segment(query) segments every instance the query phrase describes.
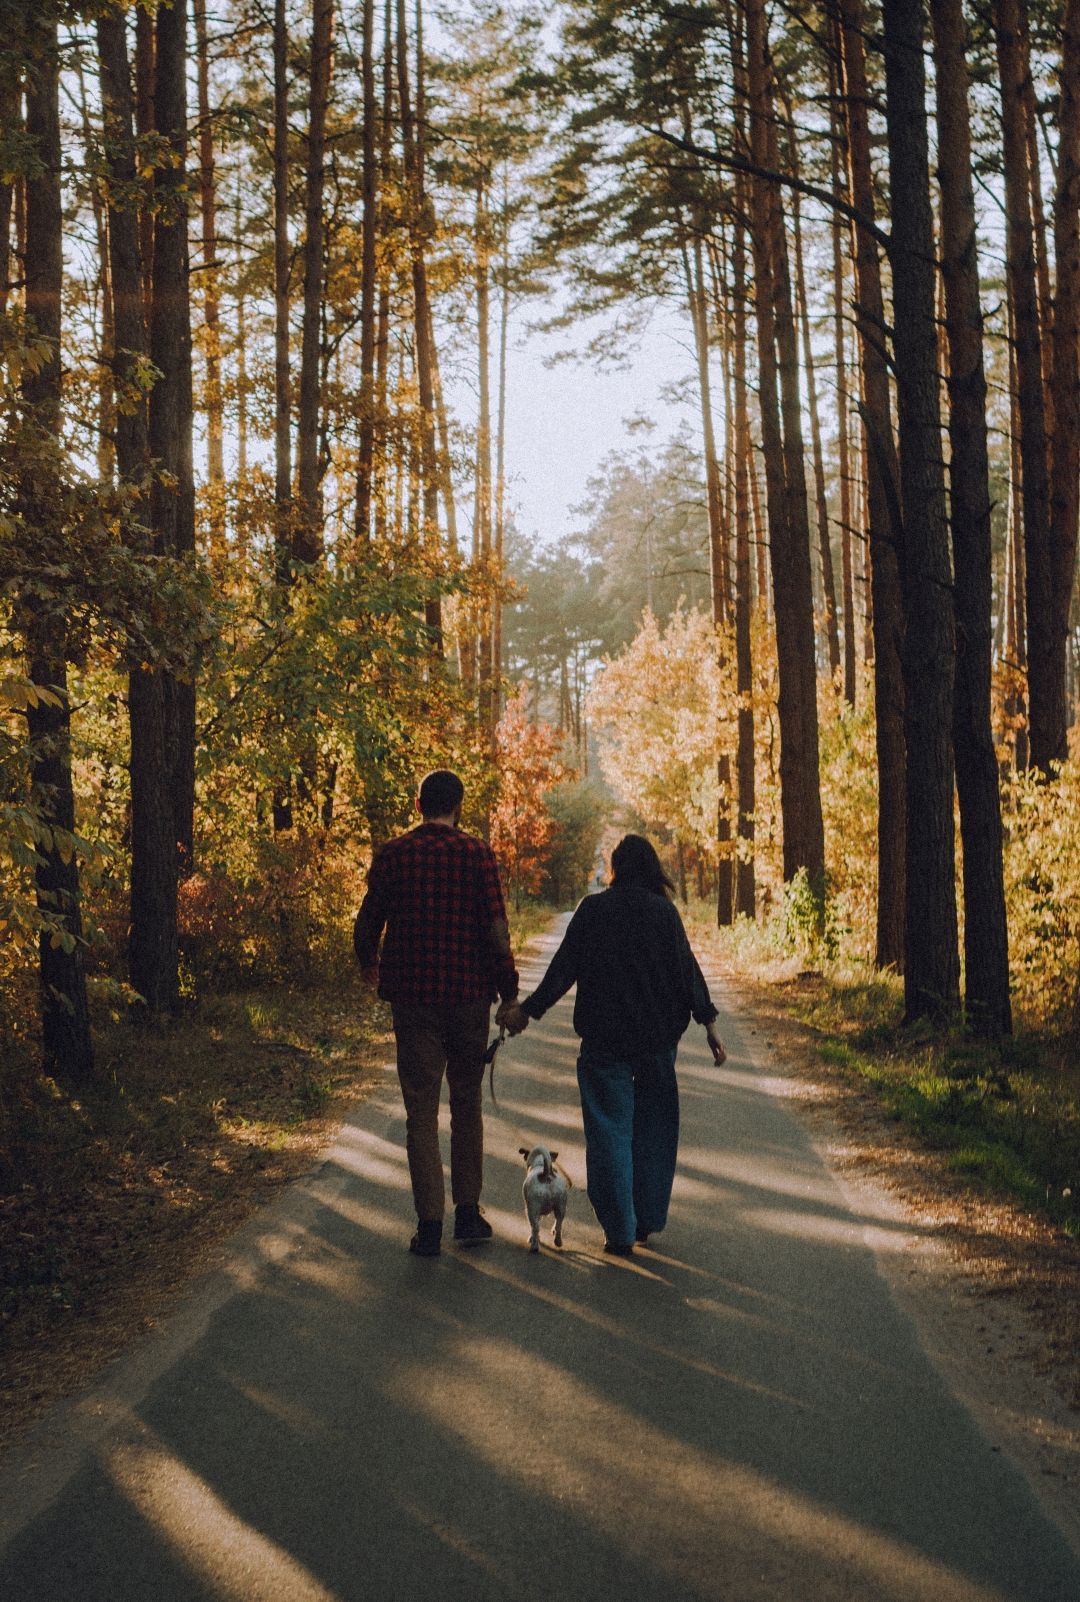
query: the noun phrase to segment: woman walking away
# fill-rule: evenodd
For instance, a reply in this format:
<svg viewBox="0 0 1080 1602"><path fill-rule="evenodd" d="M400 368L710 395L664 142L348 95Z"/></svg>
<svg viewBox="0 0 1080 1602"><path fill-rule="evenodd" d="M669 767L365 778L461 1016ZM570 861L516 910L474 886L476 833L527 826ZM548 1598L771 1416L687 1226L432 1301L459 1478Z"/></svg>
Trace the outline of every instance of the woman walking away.
<svg viewBox="0 0 1080 1602"><path fill-rule="evenodd" d="M721 1065L727 1055L714 1023L718 1015L670 894L672 887L649 840L633 834L624 837L612 854L611 888L581 901L539 987L521 1002L505 1001L495 1017L512 1035L520 1032L577 984L573 1024L581 1040L578 1074L584 1124L589 1198L606 1237L605 1251L625 1257L666 1223L676 1164L679 1116L675 1062L678 1043L691 1018L705 1026L714 1061Z"/></svg>

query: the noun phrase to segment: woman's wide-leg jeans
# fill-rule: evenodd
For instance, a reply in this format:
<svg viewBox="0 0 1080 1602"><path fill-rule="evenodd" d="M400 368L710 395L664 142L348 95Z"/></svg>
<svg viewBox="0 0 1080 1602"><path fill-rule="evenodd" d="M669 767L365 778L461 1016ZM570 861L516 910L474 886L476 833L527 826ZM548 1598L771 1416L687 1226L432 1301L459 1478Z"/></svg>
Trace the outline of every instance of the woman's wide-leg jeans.
<svg viewBox="0 0 1080 1602"><path fill-rule="evenodd" d="M587 1185L589 1198L609 1244L630 1244L636 1237L661 1231L666 1222L674 1176L678 1144L679 1106L675 1070L676 1048L627 1056L592 1048L583 1042L577 1066L586 1140Z"/></svg>

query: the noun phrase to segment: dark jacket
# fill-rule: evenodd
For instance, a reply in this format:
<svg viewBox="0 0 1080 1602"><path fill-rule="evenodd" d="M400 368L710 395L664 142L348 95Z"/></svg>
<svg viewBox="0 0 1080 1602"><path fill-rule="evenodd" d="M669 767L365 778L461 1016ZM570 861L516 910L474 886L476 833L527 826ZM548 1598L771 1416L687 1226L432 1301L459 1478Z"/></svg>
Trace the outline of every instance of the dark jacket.
<svg viewBox="0 0 1080 1602"><path fill-rule="evenodd" d="M576 982L574 1028L587 1046L629 1055L666 1049L676 1044L692 1018L704 1025L718 1016L676 908L667 898L640 885L615 885L602 893L586 897L577 907L561 944L538 988L521 1005L531 1018L539 1018Z"/></svg>

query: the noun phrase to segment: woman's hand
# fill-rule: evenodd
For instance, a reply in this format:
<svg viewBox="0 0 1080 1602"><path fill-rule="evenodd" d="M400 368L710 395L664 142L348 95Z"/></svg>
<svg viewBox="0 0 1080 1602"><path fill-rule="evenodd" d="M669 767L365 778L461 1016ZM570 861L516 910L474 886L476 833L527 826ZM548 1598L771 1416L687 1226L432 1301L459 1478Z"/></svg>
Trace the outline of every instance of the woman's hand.
<svg viewBox="0 0 1080 1602"><path fill-rule="evenodd" d="M727 1053L721 1038L717 1030L716 1020L712 1020L706 1027L706 1036L715 1063L718 1067L726 1061Z"/></svg>

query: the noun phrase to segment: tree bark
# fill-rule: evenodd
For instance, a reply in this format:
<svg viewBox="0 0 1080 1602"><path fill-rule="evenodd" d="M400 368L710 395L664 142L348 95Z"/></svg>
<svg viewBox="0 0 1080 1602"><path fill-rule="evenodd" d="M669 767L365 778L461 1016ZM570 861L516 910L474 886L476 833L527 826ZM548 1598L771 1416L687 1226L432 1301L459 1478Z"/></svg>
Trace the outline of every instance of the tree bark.
<svg viewBox="0 0 1080 1602"><path fill-rule="evenodd" d="M274 241L275 369L275 548L278 583L287 584L291 557L292 483L290 350L289 325L290 280L289 206L288 93L288 33L285 0L275 0L273 31L274 92L273 183Z"/></svg>
<svg viewBox="0 0 1080 1602"><path fill-rule="evenodd" d="M856 699L856 633L855 624L850 436L845 318L846 242L851 242L850 222L838 213L831 219L834 316L834 357L836 377L837 438L841 548L841 573L843 624L843 693L846 704L853 709ZM847 168L846 125L838 103L839 85L840 35L834 16L832 34L834 47L829 56L831 185L838 194L843 188L842 174Z"/></svg>
<svg viewBox="0 0 1080 1602"><path fill-rule="evenodd" d="M211 556L219 566L225 560L225 477L224 466L222 358L214 139L209 96L209 41L205 0L192 0L196 40L199 135L199 189L202 230L202 290L204 325L203 344L206 376L207 465L209 494L208 523Z"/></svg>
<svg viewBox="0 0 1080 1602"><path fill-rule="evenodd" d="M1054 579L1050 545L1049 494L1042 342L1031 209L1031 181L1026 134L1025 69L1019 0L995 0L994 23L1000 79L1005 188L1007 272L1015 341L1022 472L1027 595L1027 636L1030 750L1030 762L1045 773L1061 751L1057 733L1062 687L1055 682L1053 645Z"/></svg>
<svg viewBox="0 0 1080 1602"><path fill-rule="evenodd" d="M309 106L305 187L305 234L303 256L303 312L298 417L298 512L292 542L293 560L308 567L318 563L323 553L320 456L321 336L325 228L323 212L326 129L331 72L334 0L315 0L311 45Z"/></svg>
<svg viewBox="0 0 1080 1602"><path fill-rule="evenodd" d="M803 868L814 893L824 895L824 841L818 770L818 737L808 517L802 443L797 354L780 196L774 184L755 177L756 200L752 210L763 439L765 455L771 564L779 666L780 770L784 876L789 881ZM746 10L750 142L753 162L762 169L770 166L773 129L763 0L749 0Z"/></svg>
<svg viewBox="0 0 1080 1602"><path fill-rule="evenodd" d="M852 205L859 218L855 231L857 300L856 319L860 348L864 435L872 448L863 452L866 483L865 505L869 539L870 587L863 586L873 639L878 791L878 895L876 945L876 965L903 969L905 954L905 873L906 849L904 683L902 670L903 618L900 585L902 535L898 468L894 444L888 367L885 352L885 320L879 259L873 235L874 211L862 0L839 0L842 73Z"/></svg>
<svg viewBox="0 0 1080 1602"><path fill-rule="evenodd" d="M162 6L156 14L154 115L157 132L171 145L173 163L156 174L151 311L149 334L151 360L159 372L149 403L149 447L161 470L154 479L151 495L151 520L164 554L186 559L195 551L194 490L192 444L192 362L186 174L187 123L186 106L187 35L185 6ZM165 676L166 743L174 838L179 854L181 875L191 871L193 856L195 764L195 692L193 663L190 677Z"/></svg>
<svg viewBox="0 0 1080 1602"><path fill-rule="evenodd" d="M956 662L953 732L963 851L966 1011L969 1028L995 1040L1011 1032L1007 927L1003 874L999 776L991 718L992 622L992 554L985 380L974 192L972 175L968 78L962 0L930 0L935 50L942 259L949 355L951 518L954 560L954 592L958 646Z"/></svg>
<svg viewBox="0 0 1080 1602"><path fill-rule="evenodd" d="M1047 646L1047 674L1050 699L1046 714L1046 746L1052 760L1064 762L1068 755L1069 699L1067 691L1067 646L1075 579L1080 493L1080 209L1080 0L1068 0L1065 10L1061 65L1057 181L1054 211L1056 284L1050 345L1051 388L1053 421L1049 493L1050 550L1052 608Z"/></svg>
<svg viewBox="0 0 1080 1602"><path fill-rule="evenodd" d="M32 19L32 65L27 74L25 131L40 165L26 177L25 313L34 331L50 343L45 361L22 379L22 396L32 434L30 456L19 497L26 527L55 546L50 559L59 561L63 535L60 510L54 498L55 478L60 469L63 252L59 92L60 60L55 15ZM78 858L55 845L39 847L35 875L37 906L62 929L62 944L43 932L39 942L39 990L44 1069L81 1083L93 1079L95 1071L84 974ZM33 799L44 824L69 833L75 832L75 814L71 759L71 719L67 677L67 634L63 613L54 599L30 596L23 605L29 679L55 692L58 704L27 707Z"/></svg>
<svg viewBox="0 0 1080 1602"><path fill-rule="evenodd" d="M490 325L490 225L486 201L487 177L482 173L477 181L474 237L474 267L477 325L477 363L478 397L474 513L474 548L477 560L478 597L477 602L476 671L480 722L490 741L493 737L491 714L492 649L490 592L491 562L491 488Z"/></svg>
<svg viewBox="0 0 1080 1602"><path fill-rule="evenodd" d="M727 539L714 428L709 357L708 305L704 277L701 234L695 230L692 241L692 264L684 242L682 252L688 302L695 343L706 480L710 554L711 605L714 630L724 625L729 616ZM718 851L717 922L720 927L731 925L734 908L734 876L731 849L730 793L730 755L722 751L717 758L718 793L717 836ZM719 663L723 673L724 665L722 655Z"/></svg>
<svg viewBox="0 0 1080 1602"><path fill-rule="evenodd" d="M735 915L755 918L756 896L754 847L755 825L755 766L751 618L752 610L749 487L752 457L747 399L746 281L745 178L737 181L732 263L734 404L735 633L737 685L739 701L736 767L738 856L736 866Z"/></svg>
<svg viewBox="0 0 1080 1602"><path fill-rule="evenodd" d="M903 658L907 739L907 841L905 1007L907 1019L953 1017L959 1008L959 964L955 892L953 724L955 639L937 365L933 226L930 199L921 0L890 0L883 11L890 188L892 212L891 254L894 292L894 349L896 366L904 536L903 588L905 635Z"/></svg>
<svg viewBox="0 0 1080 1602"><path fill-rule="evenodd" d="M420 413L420 444L424 545L432 551L438 547L438 479L435 411L426 256L427 207L424 167L425 133L423 107L424 92L421 2L417 0L416 13L417 41L417 114L413 114L409 75L405 0L397 0L397 61L399 104L408 202L409 236L414 304L414 330ZM444 653L441 601L436 594L426 603L426 618L433 655L440 660Z"/></svg>
<svg viewBox="0 0 1080 1602"><path fill-rule="evenodd" d="M363 147L362 170L363 208L361 282L361 363L359 409L359 436L355 532L359 544L366 544L371 538L371 508L375 426L375 368L377 267L376 254L378 187L378 155L376 137L377 110L374 63L374 0L363 0L361 76L363 88Z"/></svg>
<svg viewBox="0 0 1080 1602"><path fill-rule="evenodd" d="M175 1009L179 996L177 934L177 858L169 791L169 769L166 750L165 679L160 670L133 660L128 675L131 806L131 871L128 961L130 982L152 1016ZM121 13L109 10L96 23L101 92L109 166L109 242L115 337L114 386L123 403L115 408L116 456L119 476L139 498L149 459L146 406L138 397L135 374L147 351L139 244L139 218L130 198L136 191L132 93L124 19Z"/></svg>
<svg viewBox="0 0 1080 1602"><path fill-rule="evenodd" d="M793 235L796 275L796 305L802 336L803 365L806 375L807 406L810 420L815 504L828 655L831 675L836 683L841 664L834 570L826 496L825 474L803 250L800 201L797 189L792 195ZM786 106L792 173L798 177L798 159L792 107Z"/></svg>

